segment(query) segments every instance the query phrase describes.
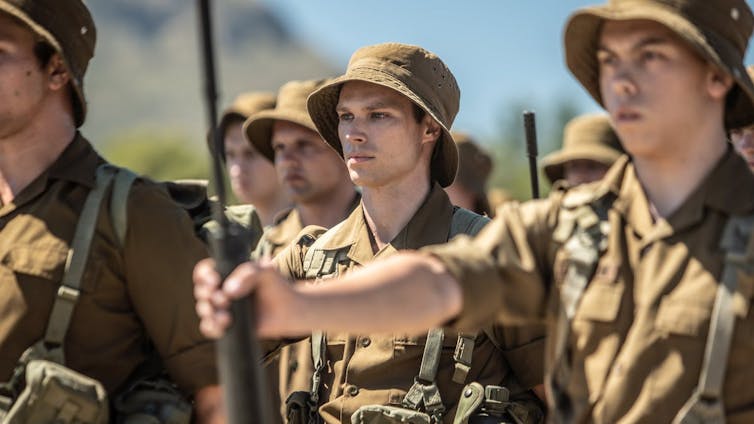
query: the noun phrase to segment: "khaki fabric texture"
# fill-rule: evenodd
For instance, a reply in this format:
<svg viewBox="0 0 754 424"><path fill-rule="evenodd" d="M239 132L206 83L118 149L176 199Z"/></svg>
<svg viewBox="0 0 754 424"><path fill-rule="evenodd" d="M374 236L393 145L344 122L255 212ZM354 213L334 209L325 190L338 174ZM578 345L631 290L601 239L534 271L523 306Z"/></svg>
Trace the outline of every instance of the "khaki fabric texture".
<svg viewBox="0 0 754 424"><path fill-rule="evenodd" d="M545 173L551 183L564 178L564 164L569 161L583 159L592 160L610 167L624 152L617 135L613 129L608 116L604 114L590 114L577 117L568 122L564 130L562 149L551 153L544 157L542 162Z"/></svg>
<svg viewBox="0 0 754 424"><path fill-rule="evenodd" d="M754 85L742 63L754 25L754 15L745 0L609 0L605 5L583 8L573 14L566 25L564 37L565 56L568 68L597 102L603 104L599 89L599 74L596 54L600 29L605 20L626 20L645 19L657 22L669 28L705 59L731 75L740 92L726 110L725 121L727 128L739 128L754 123Z"/></svg>
<svg viewBox="0 0 754 424"><path fill-rule="evenodd" d="M561 207L610 199L608 245L578 305L567 342L572 373L564 389L574 417L566 422L607 423L670 422L697 386L714 302L724 261L724 253L718 246L728 217L754 214L754 177L743 160L730 148L695 192L669 217L653 223L648 203L631 162L625 157L619 160L601 182L554 193L547 199L519 204L509 203L500 208L496 217L475 239L457 239L446 246L433 247L425 251L439 258L462 286L464 308L453 326L473 329L491 320L528 323L550 318L549 335L556 329L557 306L564 274L564 257L553 237ZM724 382L723 395L728 424L754 422L754 367L750 366L754 348L754 317L750 305L754 292L754 275L739 274L735 329ZM563 411L550 411L556 419L565 419ZM548 346L548 363L552 363L553 346Z"/></svg>
<svg viewBox="0 0 754 424"><path fill-rule="evenodd" d="M76 126L80 127L85 120L87 110L83 80L90 60L93 56L96 42L96 28L89 11L81 0L0 0L0 12L5 12L15 17L27 25L53 47L63 58L71 74L71 83L74 94L74 117Z"/></svg>
<svg viewBox="0 0 754 424"><path fill-rule="evenodd" d="M171 376L186 393L191 394L201 387L218 383L215 368L214 344L200 336L194 306L191 279L194 264L208 255L205 246L195 235L188 215L174 204L165 191L151 182L138 180L132 188L128 204L129 223L125 247L120 249L110 218L109 204L105 201L98 220L79 300L74 311L64 346L68 367L100 381L109 392L122 384L133 370L145 359L144 344L151 339ZM62 277L68 248L85 198L92 187L97 166L104 162L85 139L78 135L52 166L17 195L14 202L0 207L0 381L7 381L21 353L43 337L53 302Z"/></svg>
<svg viewBox="0 0 754 424"><path fill-rule="evenodd" d="M317 133L317 129L307 111L306 104L309 95L324 84L327 80L309 80L307 81L292 81L285 84L278 91L275 108L271 110L262 111L252 115L244 124L244 132L247 138L257 150L274 163L274 152L272 146L272 131L273 125L276 120L288 121L302 126Z"/></svg>
<svg viewBox="0 0 754 424"><path fill-rule="evenodd" d="M338 117L336 109L342 85L349 81L364 81L390 88L405 96L431 116L443 128L443 133L438 142L431 166L431 174L444 188L454 181L458 165L458 153L450 129L459 109L460 97L460 90L453 74L438 56L418 46L396 43L384 43L360 48L351 57L345 74L328 82L309 96L307 105L309 113L323 138L342 155L343 153L338 134Z"/></svg>
<svg viewBox="0 0 754 424"><path fill-rule="evenodd" d="M344 334L327 334L325 371L322 376L320 413L326 423L350 423L350 417L360 406L372 404L400 406L402 400L419 372L426 336L400 333L381 335L356 335ZM426 200L404 228L390 244L375 254L372 250L369 231L362 207L357 207L347 219L330 230L332 237L322 248L346 253L348 257L337 264L337 274L342 274L374 260L392 255L400 250L411 249L447 241L454 208L440 186L435 184ZM505 384L512 388L515 398L519 400L529 399L530 394L523 389L541 383L544 356L543 327L538 325L517 327L496 327L490 330L496 341L480 333L477 338L471 369L466 382L477 381L483 384ZM454 366L453 356L457 335L450 330L445 336L436 382L447 410L444 421L451 424L463 385L452 381ZM303 264L307 243L303 240L287 248L275 259L283 274L296 278L304 278L306 273ZM306 227L302 233L318 237L323 233L320 227Z"/></svg>

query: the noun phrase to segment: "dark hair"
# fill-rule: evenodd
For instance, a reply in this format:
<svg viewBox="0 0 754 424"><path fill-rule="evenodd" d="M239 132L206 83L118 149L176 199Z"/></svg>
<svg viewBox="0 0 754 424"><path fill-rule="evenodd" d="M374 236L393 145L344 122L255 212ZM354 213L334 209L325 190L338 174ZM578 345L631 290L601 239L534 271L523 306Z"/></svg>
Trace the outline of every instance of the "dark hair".
<svg viewBox="0 0 754 424"><path fill-rule="evenodd" d="M52 45L46 41L40 40L35 43L33 50L41 68L45 68L49 63L56 51Z"/></svg>
<svg viewBox="0 0 754 424"><path fill-rule="evenodd" d="M421 122L424 118L426 115L426 111L420 107L420 106L413 102L411 102L413 109L413 114L415 119L417 123L421 123Z"/></svg>

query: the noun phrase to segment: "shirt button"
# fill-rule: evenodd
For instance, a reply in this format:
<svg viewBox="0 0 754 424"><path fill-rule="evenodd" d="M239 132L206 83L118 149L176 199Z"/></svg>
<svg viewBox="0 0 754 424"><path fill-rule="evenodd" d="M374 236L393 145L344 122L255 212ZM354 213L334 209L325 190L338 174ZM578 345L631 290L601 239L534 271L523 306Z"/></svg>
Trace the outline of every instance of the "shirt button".
<svg viewBox="0 0 754 424"><path fill-rule="evenodd" d="M366 348L367 347L371 344L371 340L367 337L363 337L360 342L362 347Z"/></svg>
<svg viewBox="0 0 754 424"><path fill-rule="evenodd" d="M358 395L359 391L359 388L353 385L349 385L346 390L347 394L353 397Z"/></svg>

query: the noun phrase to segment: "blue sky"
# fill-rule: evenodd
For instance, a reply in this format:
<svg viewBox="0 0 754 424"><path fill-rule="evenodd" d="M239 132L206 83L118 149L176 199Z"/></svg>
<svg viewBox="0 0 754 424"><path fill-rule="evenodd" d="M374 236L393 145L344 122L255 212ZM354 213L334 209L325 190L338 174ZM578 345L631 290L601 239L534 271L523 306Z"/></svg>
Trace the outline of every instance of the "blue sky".
<svg viewBox="0 0 754 424"><path fill-rule="evenodd" d="M545 113L549 102L562 98L572 100L584 111L599 111L599 106L583 91L564 66L561 35L565 21L575 9L598 2L585 0L384 0L377 2L363 2L340 0L315 1L307 0L263 0L282 13L296 35L344 69L350 54L360 46L388 41L397 41L420 45L439 55L454 72L462 91L461 106L454 128L467 130L481 137L494 137L505 106L515 102ZM750 47L746 63L753 63Z"/></svg>

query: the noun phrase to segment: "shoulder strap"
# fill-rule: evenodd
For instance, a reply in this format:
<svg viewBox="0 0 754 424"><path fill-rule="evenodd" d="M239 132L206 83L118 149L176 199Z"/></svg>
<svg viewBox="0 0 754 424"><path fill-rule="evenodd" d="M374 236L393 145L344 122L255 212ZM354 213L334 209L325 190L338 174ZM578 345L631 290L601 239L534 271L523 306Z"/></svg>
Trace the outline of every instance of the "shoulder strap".
<svg viewBox="0 0 754 424"><path fill-rule="evenodd" d="M434 422L440 423L445 410L439 390L436 383L436 377L441 355L444 336L444 331L440 328L430 329L427 336L420 369L419 375L414 379L414 383L408 391L402 402L403 406L410 409L417 410L423 405L426 412L434 418Z"/></svg>
<svg viewBox="0 0 754 424"><path fill-rule="evenodd" d="M735 323L735 309L733 305L734 294L738 289L738 272L750 274L754 269L754 219L754 215L749 216L730 218L724 230L720 245L725 252L725 262L712 313L699 382L697 387L691 397L675 417L674 423L680 424L705 423L725 423L725 414L722 396L723 385Z"/></svg>
<svg viewBox="0 0 754 424"><path fill-rule="evenodd" d="M488 217L480 215L466 209L454 205L454 211L452 216L450 230L448 240L449 240L460 234L464 234L472 236L476 235L490 220Z"/></svg>
<svg viewBox="0 0 754 424"><path fill-rule="evenodd" d="M567 256L567 268L560 292L560 302L554 341L553 362L550 367L551 371L546 377L546 384L550 392L551 407L555 408L565 406L556 404L562 400L562 386L567 382L571 372L570 361L566 356L566 346L570 333L571 324L582 295L595 272L600 257L607 247L607 239L609 228L607 217L607 209L602 202L592 202L573 207L564 206L560 208L558 223L553 235L554 240L562 244ZM564 411L568 408L559 408Z"/></svg>
<svg viewBox="0 0 754 424"><path fill-rule="evenodd" d="M97 168L95 187L86 198L69 250L62 282L58 290L52 309L43 341L32 348L41 349L47 353L37 352L58 363L65 364L65 358L63 350L63 340L67 332L74 309L79 297L82 278L87 261L101 205L105 194L117 170L117 169L104 163Z"/></svg>
<svg viewBox="0 0 754 424"><path fill-rule="evenodd" d="M128 198L131 187L138 176L127 168L116 167L117 172L114 178L113 187L110 203L111 221L114 228L117 239L121 247L125 246L125 241L127 226L127 214Z"/></svg>

